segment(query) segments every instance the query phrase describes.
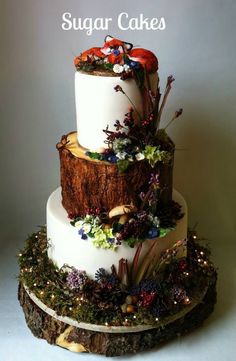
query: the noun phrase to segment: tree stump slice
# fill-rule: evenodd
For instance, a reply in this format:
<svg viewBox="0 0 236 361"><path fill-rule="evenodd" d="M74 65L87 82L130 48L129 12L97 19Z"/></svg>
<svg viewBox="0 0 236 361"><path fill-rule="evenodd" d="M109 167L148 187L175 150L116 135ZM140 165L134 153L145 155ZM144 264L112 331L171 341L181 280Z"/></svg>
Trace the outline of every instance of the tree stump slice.
<svg viewBox="0 0 236 361"><path fill-rule="evenodd" d="M151 173L159 173L160 185L161 190L160 201L164 205L168 205L172 200L172 193L173 181L172 177L173 171L173 161L169 164L163 164L159 162L153 169L146 160L138 161L131 164L125 173L120 173L116 164L114 164L104 161L97 161L86 156L86 150L79 145L77 141L77 133L74 132L62 137L61 142L56 145L59 151L62 194L62 203L68 214L75 215L83 215L88 208L93 207L103 209L108 211L117 206L127 204L133 204L137 206L140 203L139 194L147 190Z"/></svg>
<svg viewBox="0 0 236 361"><path fill-rule="evenodd" d="M184 316L164 326L139 332L129 333L111 333L91 331L69 325L52 317L36 305L29 296L24 287L20 282L18 292L18 298L24 312L26 321L29 328L36 337L47 340L48 343L58 345L76 352L86 352L100 354L107 356L117 356L139 352L157 347L161 344L176 337L190 332L201 325L206 318L212 313L216 300L216 272L212 278L203 300L189 312Z"/></svg>

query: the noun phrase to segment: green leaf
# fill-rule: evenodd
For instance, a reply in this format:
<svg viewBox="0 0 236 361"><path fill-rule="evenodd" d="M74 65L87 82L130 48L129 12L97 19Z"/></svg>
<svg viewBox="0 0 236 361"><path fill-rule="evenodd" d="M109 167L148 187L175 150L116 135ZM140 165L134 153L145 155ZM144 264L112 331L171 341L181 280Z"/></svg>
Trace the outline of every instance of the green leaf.
<svg viewBox="0 0 236 361"><path fill-rule="evenodd" d="M113 68L114 64L108 63L104 63L104 68L109 70L113 70Z"/></svg>
<svg viewBox="0 0 236 361"><path fill-rule="evenodd" d="M95 152L88 152L90 151L86 152L86 155L91 158L93 159L102 160L103 160L103 155L101 153Z"/></svg>
<svg viewBox="0 0 236 361"><path fill-rule="evenodd" d="M167 229L161 228L160 229L160 233L159 237L163 237L167 235L167 233L169 233Z"/></svg>
<svg viewBox="0 0 236 361"><path fill-rule="evenodd" d="M124 173L127 169L129 166L129 161L125 159L123 160L118 160L117 162L117 166L120 173Z"/></svg>
<svg viewBox="0 0 236 361"><path fill-rule="evenodd" d="M129 238L124 240L124 242L126 242L129 247L134 248L134 246L138 244L143 242L144 240L143 238L139 238L131 237Z"/></svg>
<svg viewBox="0 0 236 361"><path fill-rule="evenodd" d="M117 222L114 222L112 226L113 231L113 235L114 234L121 231L123 229L124 225Z"/></svg>
<svg viewBox="0 0 236 361"><path fill-rule="evenodd" d="M166 151L161 151L159 146L156 146L146 145L144 152L144 155L145 157L148 161L152 168L153 167L154 167L157 162L169 163L171 159L171 155L170 152Z"/></svg>

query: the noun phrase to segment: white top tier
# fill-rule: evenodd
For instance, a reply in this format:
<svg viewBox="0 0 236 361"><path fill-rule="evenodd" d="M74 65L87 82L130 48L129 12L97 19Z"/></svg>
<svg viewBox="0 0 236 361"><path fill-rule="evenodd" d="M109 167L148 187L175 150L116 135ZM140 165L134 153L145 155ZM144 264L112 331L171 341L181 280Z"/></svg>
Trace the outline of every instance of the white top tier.
<svg viewBox="0 0 236 361"><path fill-rule="evenodd" d="M75 95L77 122L78 140L80 145L92 151L101 151L107 146L104 142L106 138L106 134L102 131L109 125L109 130L114 130L114 124L117 119L122 123L132 101L140 114L142 114L142 100L140 91L134 79L121 80L119 76L103 76L87 74L79 71L75 72ZM150 74L150 81L152 90L155 91L156 89L158 78L157 73ZM124 91L131 100L131 101L121 92L117 92L113 89L118 85L121 86ZM134 113L134 117L137 118L137 114Z"/></svg>

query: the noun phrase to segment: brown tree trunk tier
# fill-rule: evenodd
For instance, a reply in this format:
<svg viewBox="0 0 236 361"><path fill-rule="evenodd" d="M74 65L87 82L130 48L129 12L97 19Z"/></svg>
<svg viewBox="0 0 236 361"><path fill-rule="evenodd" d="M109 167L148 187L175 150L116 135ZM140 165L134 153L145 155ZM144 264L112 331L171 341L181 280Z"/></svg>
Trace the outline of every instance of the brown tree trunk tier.
<svg viewBox="0 0 236 361"><path fill-rule="evenodd" d="M139 194L147 190L151 173L159 173L161 192L160 200L163 205L168 205L172 199L172 187L173 161L168 165L159 163L153 169L146 160L138 161L131 164L125 173L120 173L116 164L103 161L94 160L85 155L86 150L78 145L76 132L74 132L62 137L61 142L56 145L60 155L60 165L62 196L62 203L68 214L77 215L83 215L87 208L94 207L108 211L117 206L127 204L133 204L138 206L140 201Z"/></svg>
<svg viewBox="0 0 236 361"><path fill-rule="evenodd" d="M19 285L18 296L19 300L24 312L26 321L28 326L36 337L44 339L49 343L58 345L66 348L72 351L81 352L87 352L101 354L108 356L117 356L134 353L157 347L162 343L179 336L190 332L202 324L205 319L212 313L216 299L216 274L212 279L204 298L199 304L183 317L173 322L161 327L144 331L131 333L106 333L87 330L72 326L56 319L48 314L40 308L31 300L22 284Z"/></svg>

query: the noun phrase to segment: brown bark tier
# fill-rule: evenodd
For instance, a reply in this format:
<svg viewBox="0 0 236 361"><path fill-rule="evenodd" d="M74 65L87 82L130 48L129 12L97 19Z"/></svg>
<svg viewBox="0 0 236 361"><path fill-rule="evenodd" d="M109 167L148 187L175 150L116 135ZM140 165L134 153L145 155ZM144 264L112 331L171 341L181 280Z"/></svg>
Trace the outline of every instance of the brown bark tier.
<svg viewBox="0 0 236 361"><path fill-rule="evenodd" d="M84 214L87 208L94 207L108 211L117 206L127 204L133 204L138 206L140 201L139 194L147 190L151 173L159 173L160 185L161 190L160 201L164 206L169 204L172 199L172 187L173 161L168 164L158 163L153 169L146 160L138 161L131 164L125 173L120 173L116 164L112 164L108 162L93 160L85 155L85 150L78 145L76 133L75 132L61 138L61 142L56 145L60 155L60 165L62 196L62 203L68 214L77 215Z"/></svg>
<svg viewBox="0 0 236 361"><path fill-rule="evenodd" d="M132 333L112 333L98 332L87 330L72 326L60 321L49 315L35 304L28 295L22 284L19 285L18 296L19 300L24 312L26 321L28 326L36 337L44 339L51 344L56 344L73 351L82 352L87 352L101 354L108 356L117 356L139 352L156 347L165 342L176 337L190 332L202 324L205 319L210 315L213 310L216 299L216 273L212 278L207 292L204 298L199 304L183 317L173 322L161 327L144 331Z"/></svg>

